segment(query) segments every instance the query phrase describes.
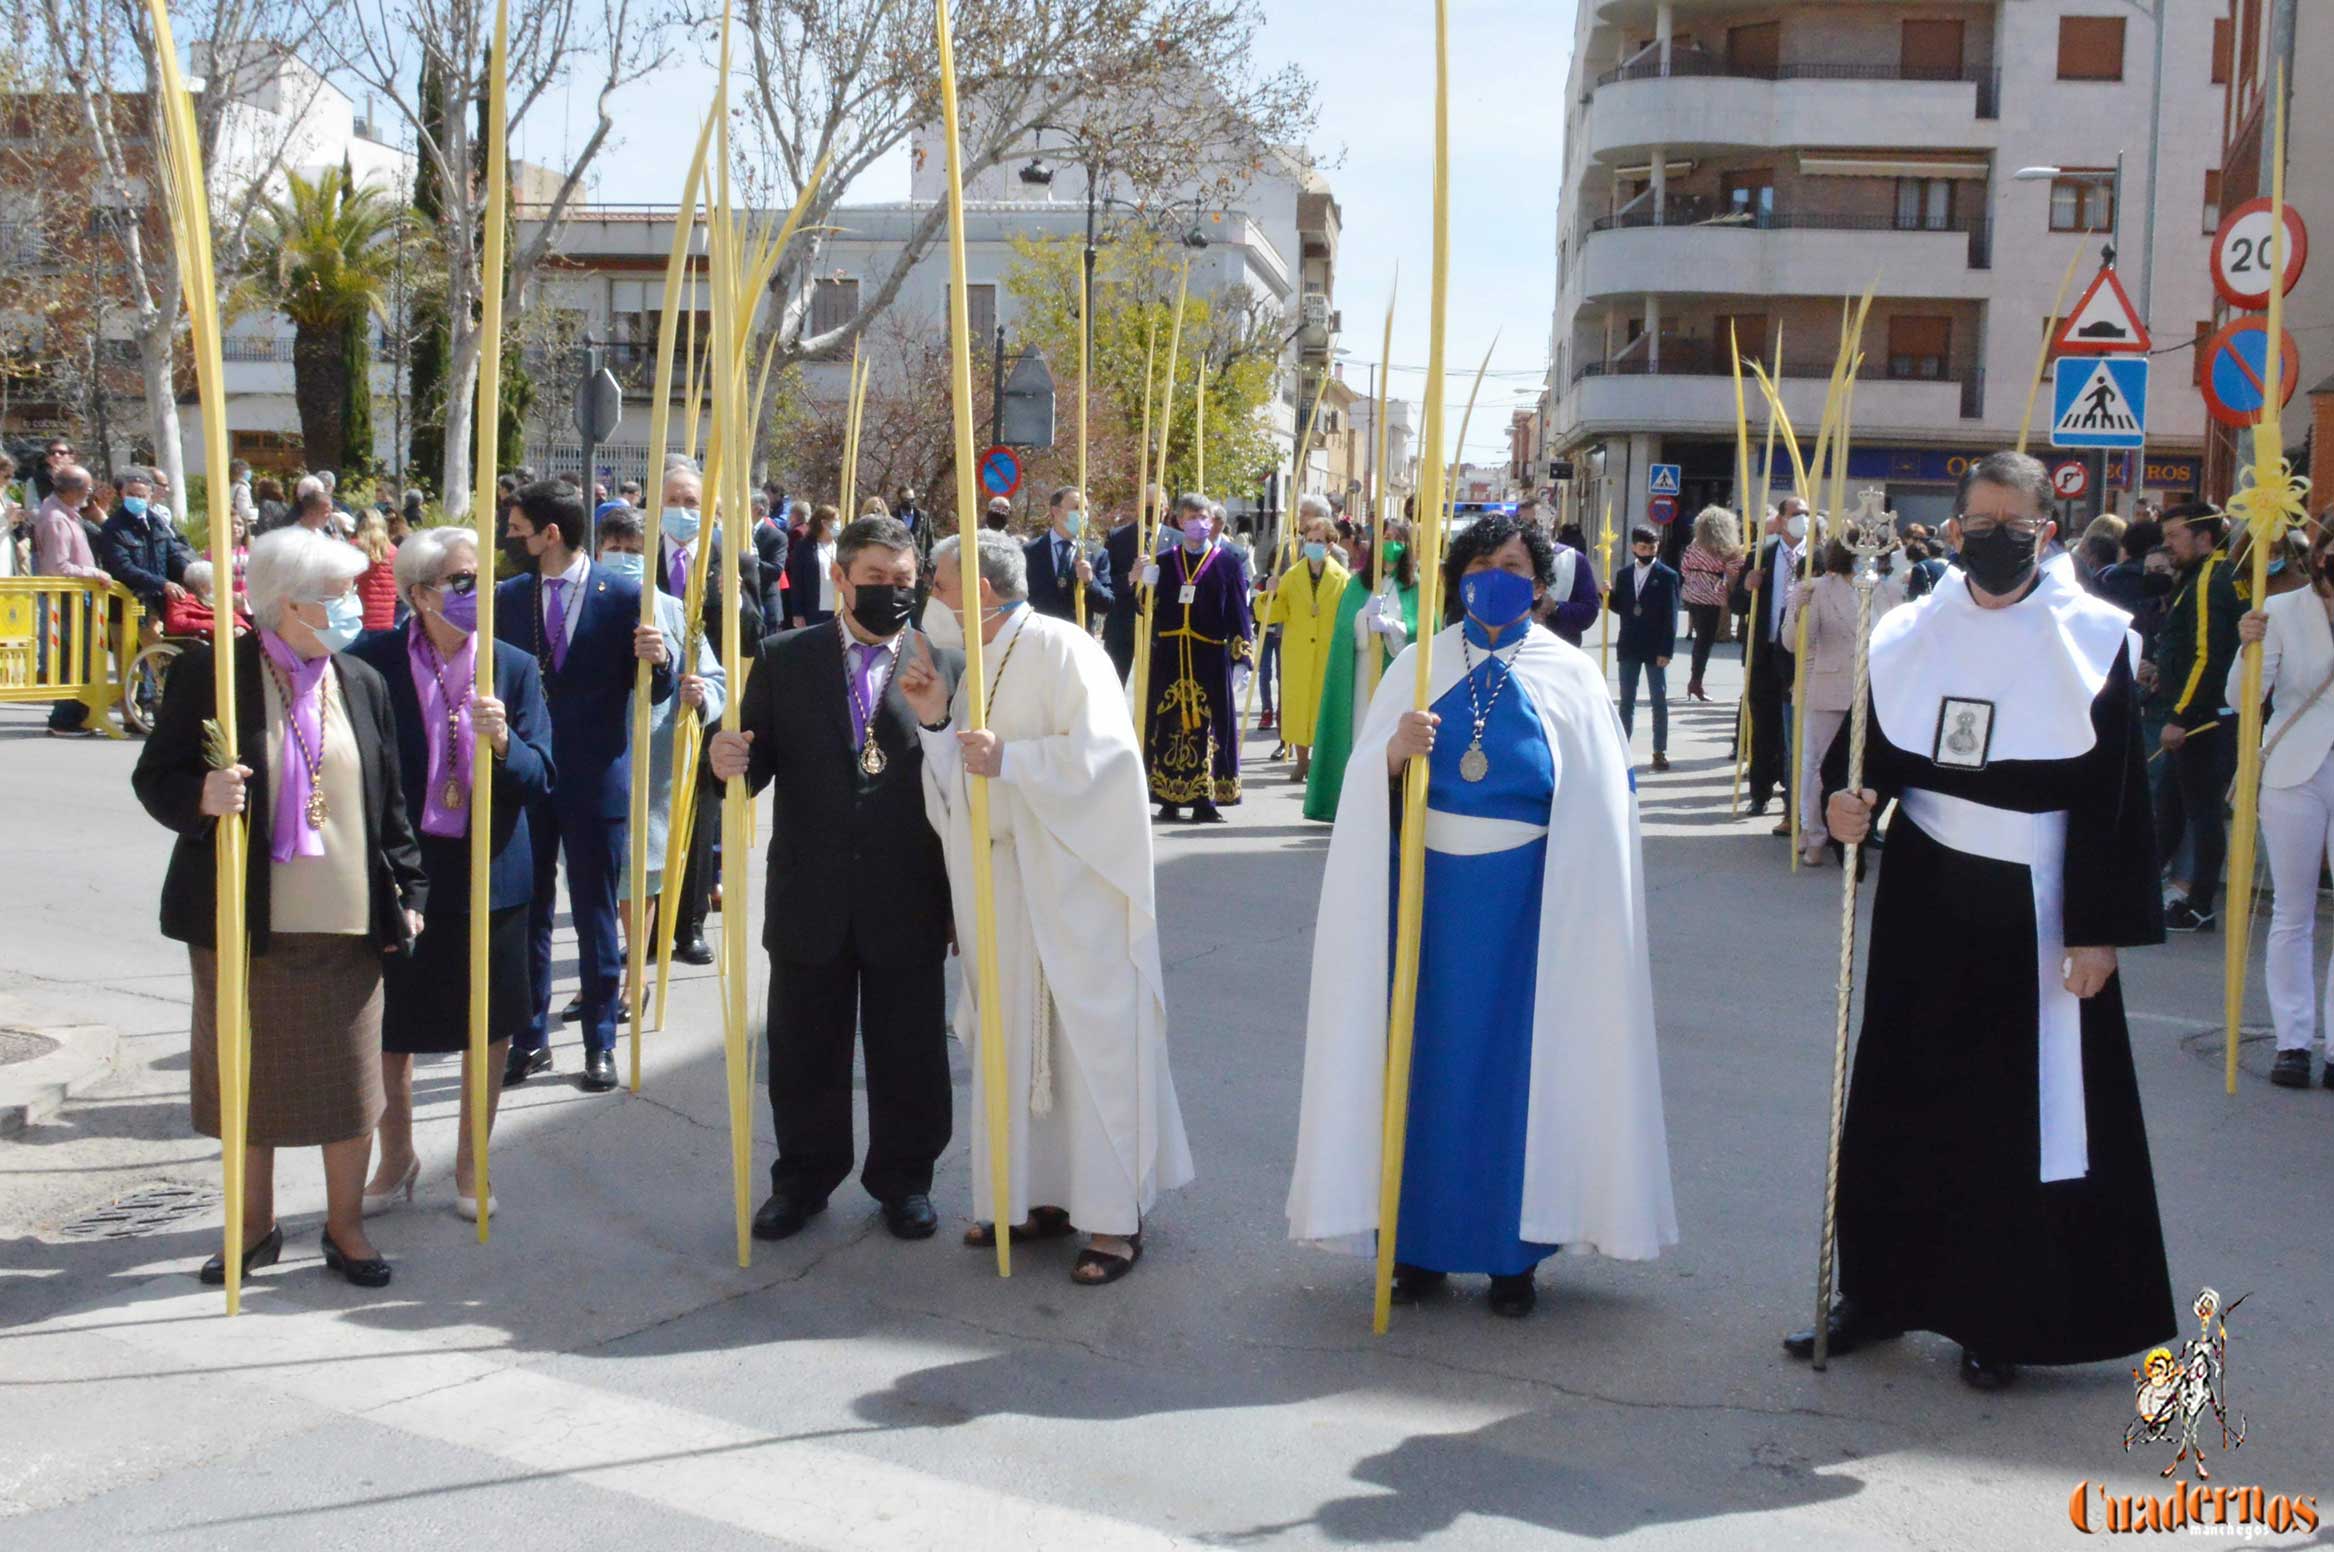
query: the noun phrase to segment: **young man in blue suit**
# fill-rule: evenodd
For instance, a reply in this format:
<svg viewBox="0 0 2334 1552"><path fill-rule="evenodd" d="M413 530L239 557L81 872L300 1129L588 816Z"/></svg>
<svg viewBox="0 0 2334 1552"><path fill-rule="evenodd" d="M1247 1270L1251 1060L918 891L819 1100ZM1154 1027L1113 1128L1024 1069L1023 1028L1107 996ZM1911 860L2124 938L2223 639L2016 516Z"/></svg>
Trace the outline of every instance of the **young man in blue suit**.
<svg viewBox="0 0 2334 1552"><path fill-rule="evenodd" d="M1681 577L1675 570L1658 559L1659 537L1655 529L1640 524L1631 533L1632 565L1620 568L1611 583L1607 607L1618 617L1619 709L1625 732L1633 731L1633 716L1640 674L1647 680L1653 716L1653 770L1668 771L1666 669L1674 652Z"/></svg>
<svg viewBox="0 0 2334 1552"><path fill-rule="evenodd" d="M519 574L496 587L496 638L535 656L550 709L556 784L529 820L534 847L535 888L531 909L531 1026L510 1047L505 1084L550 1070L551 947L557 858L566 854L571 915L578 941L585 1051L584 1089L600 1093L615 1087L614 1048L622 958L617 933L615 866L626 839L630 789L629 706L637 659L652 663L651 698L659 703L673 694L674 682L662 629L640 625L640 584L602 570L589 559L590 526L582 495L565 481L541 480L520 487L505 520L504 555Z"/></svg>
<svg viewBox="0 0 2334 1552"><path fill-rule="evenodd" d="M1107 546L1089 556L1084 495L1075 486L1061 486L1049 498L1049 530L1023 546L1028 572L1028 605L1037 612L1074 622L1078 619L1076 599L1079 588L1084 588L1088 625L1105 619L1114 602L1113 567Z"/></svg>

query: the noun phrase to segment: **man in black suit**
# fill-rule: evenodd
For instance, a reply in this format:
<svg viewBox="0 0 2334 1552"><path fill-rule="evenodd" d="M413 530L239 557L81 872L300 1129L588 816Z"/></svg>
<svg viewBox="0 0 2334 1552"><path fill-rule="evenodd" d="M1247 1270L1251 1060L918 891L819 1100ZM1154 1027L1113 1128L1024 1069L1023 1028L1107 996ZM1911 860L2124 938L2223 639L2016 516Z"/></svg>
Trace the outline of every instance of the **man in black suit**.
<svg viewBox="0 0 2334 1552"><path fill-rule="evenodd" d="M1659 557L1659 535L1653 527L1641 525L1631 531L1632 563L1614 575L1606 605L1618 619L1619 709L1625 733L1631 735L1639 678L1645 679L1653 713L1653 769L1658 772L1670 769L1666 753L1668 722L1666 669L1675 649L1680 576Z"/></svg>
<svg viewBox="0 0 2334 1552"><path fill-rule="evenodd" d="M1120 580L1110 599L1104 620L1103 643L1122 681L1132 673L1140 591L1134 580L1142 573L1138 555L1142 525L1138 512L1122 512L1104 541L1103 554L1109 575Z"/></svg>
<svg viewBox="0 0 2334 1552"><path fill-rule="evenodd" d="M1788 835L1791 783L1788 738L1795 659L1791 641L1780 628L1793 580L1801 566L1808 523L1808 507L1802 499L1791 495L1782 499L1768 523L1768 537L1757 565L1746 570L1745 579L1751 593L1750 627L1756 634L1756 648L1751 653L1747 690L1751 722L1751 746L1748 772L1752 815L1763 815L1777 787L1782 789L1786 815L1774 833Z"/></svg>
<svg viewBox="0 0 2334 1552"><path fill-rule="evenodd" d="M755 658L767 624L761 603L759 554L751 544L742 551L734 574L724 566L724 551L718 522L710 536L701 535L702 481L694 469L669 468L663 479L656 563L648 570L652 586L677 598L685 597L689 572L700 540L710 546L701 616L704 637L719 658L722 649L725 588L737 583L741 601L740 637L745 658ZM700 781L684 875L677 901L673 952L676 959L694 965L710 965L714 956L702 933L710 906L715 842L720 830L718 797L709 781ZM733 680L741 675L735 665L723 664Z"/></svg>
<svg viewBox="0 0 2334 1552"><path fill-rule="evenodd" d="M1087 622L1104 616L1114 601L1113 570L1107 548L1090 562L1085 539L1085 498L1075 486L1058 487L1049 498L1049 530L1023 546L1028 572L1028 604L1038 612L1074 622L1079 619L1076 602L1079 589L1084 588Z"/></svg>
<svg viewBox="0 0 2334 1552"><path fill-rule="evenodd" d="M783 518L785 508L782 493L776 497L759 493L755 498L753 537L759 584L758 598L764 632L775 633L783 619L782 579L785 575L790 536Z"/></svg>
<svg viewBox="0 0 2334 1552"><path fill-rule="evenodd" d="M754 1218L756 1237L780 1240L799 1231L850 1173L855 1159L852 1074L855 1037L864 1037L870 1139L861 1178L897 1238L928 1238L938 1223L929 1196L934 1165L952 1135L952 1103L943 990L951 907L943 848L925 816L918 723L894 680L918 583L914 538L897 519L870 516L846 526L835 543L836 620L770 637L739 705L742 731L715 735L706 760L715 779L775 786L764 945L773 960L769 996L769 1088L778 1145L769 1198ZM952 694L961 655L934 651Z"/></svg>

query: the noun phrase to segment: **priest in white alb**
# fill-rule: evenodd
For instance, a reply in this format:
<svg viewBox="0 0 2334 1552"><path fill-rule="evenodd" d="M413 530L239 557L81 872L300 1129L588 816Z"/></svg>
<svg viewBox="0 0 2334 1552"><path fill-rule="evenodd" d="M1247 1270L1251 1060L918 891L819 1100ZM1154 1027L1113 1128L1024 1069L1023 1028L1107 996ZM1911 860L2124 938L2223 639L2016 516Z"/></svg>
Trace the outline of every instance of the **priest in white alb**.
<svg viewBox="0 0 2334 1552"><path fill-rule="evenodd" d="M1432 641L1429 710L1413 710L1417 646L1395 659L1353 740L1322 883L1322 915L1345 929L1316 935L1295 1175L1288 1204L1291 1237L1368 1253L1380 1232L1379 1199L1401 774L1413 755L1428 759L1423 924L1395 1251L1395 1300L1417 1304L1455 1273L1490 1275L1490 1311L1516 1318L1534 1309L1536 1265L1558 1249L1646 1259L1677 1238L1654 1038L1644 874L1625 739L1594 661L1532 620L1556 576L1556 548L1538 526L1488 515L1454 538L1442 570L1451 613Z"/></svg>
<svg viewBox="0 0 2334 1552"><path fill-rule="evenodd" d="M954 1028L973 1058L972 1146L975 1220L965 1243L991 1247L999 1221L1018 1241L1089 1235L1070 1275L1084 1286L1117 1281L1141 1258L1143 1217L1160 1191L1188 1183L1194 1168L1169 1069L1145 774L1126 698L1107 653L1089 634L1028 607L1025 553L1003 533L980 533L978 601L967 612L955 537L935 546L925 631L902 658L900 689L924 727L926 810L945 847L963 972ZM987 1106L977 979L969 779L988 777L1001 1024L1009 1083L1010 1201L992 1201ZM957 648L970 627L982 632L982 685L964 679L951 698L927 647ZM985 695L985 731L970 731L969 695Z"/></svg>

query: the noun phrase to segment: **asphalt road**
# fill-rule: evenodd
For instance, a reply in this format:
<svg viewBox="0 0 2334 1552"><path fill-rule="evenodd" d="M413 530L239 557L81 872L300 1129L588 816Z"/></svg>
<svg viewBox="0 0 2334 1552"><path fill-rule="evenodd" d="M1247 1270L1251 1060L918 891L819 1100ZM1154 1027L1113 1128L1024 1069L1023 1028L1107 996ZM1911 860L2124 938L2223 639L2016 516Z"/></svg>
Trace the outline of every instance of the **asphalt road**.
<svg viewBox="0 0 2334 1552"><path fill-rule="evenodd" d="M494 1185L504 1207L486 1248L450 1212L455 1066L420 1070L423 1206L375 1221L397 1282L373 1296L326 1276L315 1251L322 1187L313 1155L284 1159L285 1265L256 1279L237 1321L191 1275L219 1238L215 1205L126 1240L69 1238L82 1213L162 1183L216 1186L216 1147L186 1129L185 960L153 925L165 844L126 787L134 747L43 740L32 713L0 708L0 765L15 800L0 833L0 993L14 1017L115 1024L125 1035L119 1074L0 1153L0 1534L9 1548L423 1546L942 1549L1403 1544L1482 1550L1608 1540L1646 1547L2022 1547L2081 1543L2067 1508L2081 1482L2145 1491L2166 1457L2119 1448L2132 1388L2123 1366L2032 1372L1996 1396L1959 1385L1952 1346L1918 1336L1809 1373L1776 1345L1812 1308L1840 875L1791 871L1766 821L1729 821L1724 710L1679 706L1669 775L1642 777L1665 1102L1684 1243L1648 1265L1557 1257L1533 1320L1491 1319L1478 1281L1370 1336L1368 1267L1284 1240L1309 963L1326 831L1301 819L1297 788L1267 766L1229 826L1161 830L1158 860L1175 1062L1200 1178L1157 1210L1141 1269L1107 1291L1071 1286L1065 1246L1025 1247L1010 1281L954 1241L970 1203L963 1115L937 1189L946 1226L933 1242L895 1243L853 1186L805 1234L735 1266L714 981L689 978L638 1097L582 1095L572 1034L557 1050L563 1077L515 1091L496 1139ZM2242 1450L2210 1460L2217 1481L2316 1495L2334 1420L2325 1385L2334 1092L2271 1089L2265 1039L2249 1041L2237 1096L2223 1095L2215 1036L2220 940L2203 938L2128 957L2134 1036L2177 1289L2253 1293L2234 1321L2231 1390L2251 1429ZM1935 945L1937 996L1987 945ZM757 1100L756 1197L771 1144Z"/></svg>

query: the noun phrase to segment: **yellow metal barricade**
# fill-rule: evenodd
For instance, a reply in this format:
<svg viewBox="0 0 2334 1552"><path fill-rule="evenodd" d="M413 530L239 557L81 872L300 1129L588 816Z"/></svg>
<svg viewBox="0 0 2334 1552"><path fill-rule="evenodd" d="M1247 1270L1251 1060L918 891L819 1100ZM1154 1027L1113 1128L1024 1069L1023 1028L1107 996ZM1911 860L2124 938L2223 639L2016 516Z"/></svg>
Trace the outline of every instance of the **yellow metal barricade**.
<svg viewBox="0 0 2334 1552"><path fill-rule="evenodd" d="M67 577L0 577L0 703L44 703L75 698L90 709L89 726L114 738L126 736L112 714L122 698L120 676L135 655L139 602L121 585Z"/></svg>

